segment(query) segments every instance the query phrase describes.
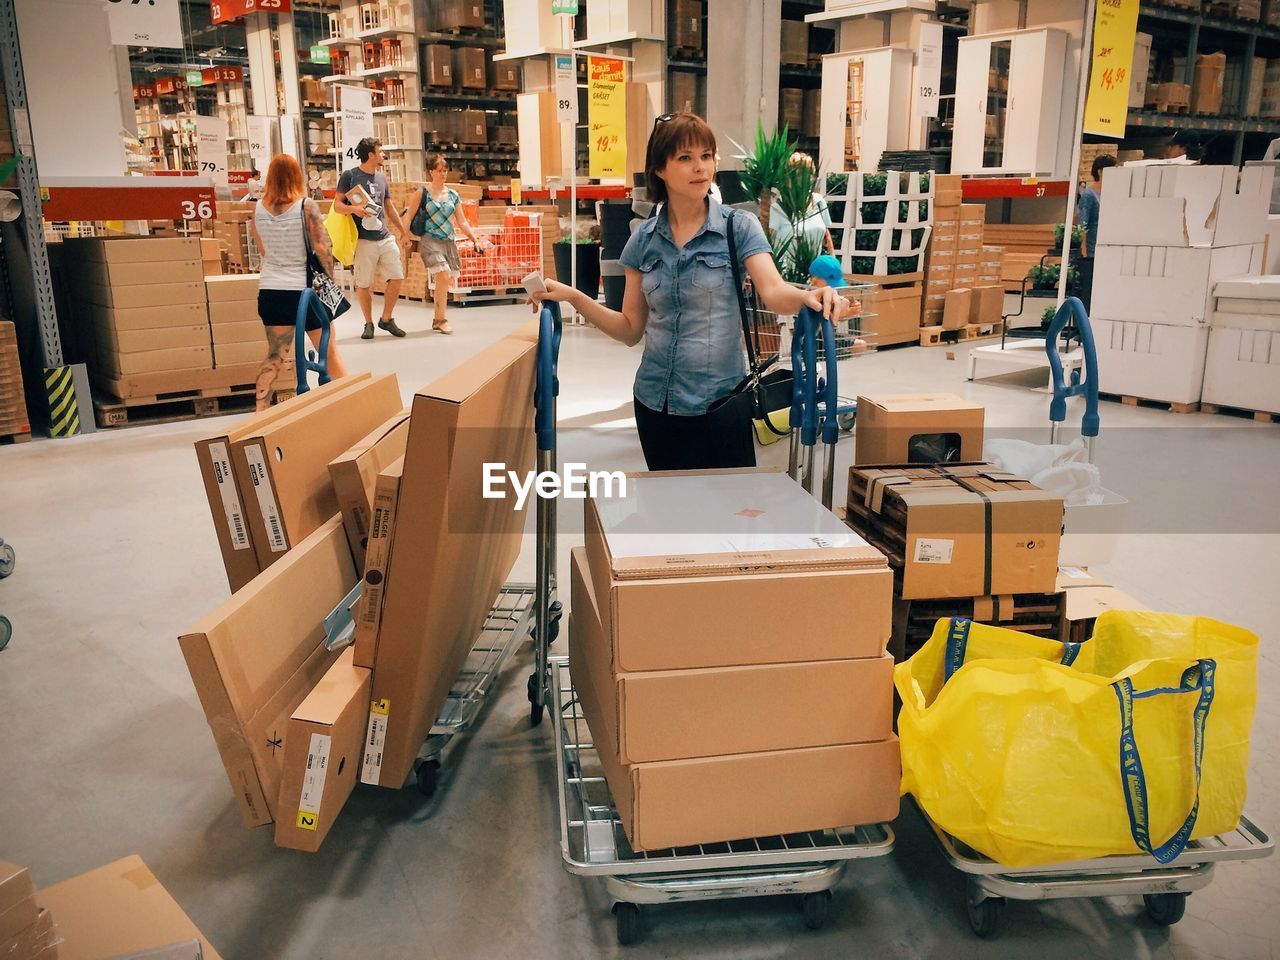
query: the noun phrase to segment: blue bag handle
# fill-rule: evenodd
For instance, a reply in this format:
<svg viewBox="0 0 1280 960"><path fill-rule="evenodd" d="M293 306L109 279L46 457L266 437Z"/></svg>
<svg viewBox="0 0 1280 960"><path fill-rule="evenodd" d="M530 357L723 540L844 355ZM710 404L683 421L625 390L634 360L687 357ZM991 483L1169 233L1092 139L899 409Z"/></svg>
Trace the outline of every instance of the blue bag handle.
<svg viewBox="0 0 1280 960"><path fill-rule="evenodd" d="M967 645L973 621L966 618L952 617L949 623L944 664L944 683L948 680L964 665L967 651ZM1065 666L1072 666L1081 651L1081 643L1062 641L1063 652L1059 662Z"/></svg>
<svg viewBox="0 0 1280 960"><path fill-rule="evenodd" d="M1119 702L1121 715L1120 760L1120 773L1133 840L1140 850L1150 854L1158 863L1168 864L1183 852L1188 842L1198 816L1203 760L1205 725L1214 694L1215 660L1202 659L1184 672L1178 688L1158 688L1135 694L1130 678L1123 678L1112 685ZM1148 795L1145 775L1133 730L1133 706L1135 700L1169 694L1178 694L1198 689L1200 693L1194 713L1194 739L1195 801L1183 824L1167 842L1153 849L1150 833Z"/></svg>
<svg viewBox="0 0 1280 960"><path fill-rule="evenodd" d="M800 319L803 315L804 336L802 345L804 369L803 396L803 408L801 414L801 445L813 447L817 440L817 401L818 383L816 353L816 343L817 329L811 314L805 307L797 316L797 327L801 325Z"/></svg>
<svg viewBox="0 0 1280 960"><path fill-rule="evenodd" d="M809 318L806 312L802 311L796 315L791 344L792 364L792 401L789 423L793 429L801 425L804 408L804 397L805 383L809 372L804 365L804 345L809 328Z"/></svg>
<svg viewBox="0 0 1280 960"><path fill-rule="evenodd" d="M816 387L823 393L822 424L822 440L824 444L835 444L839 436L839 428L836 416L836 410L838 406L838 375L834 328L832 321L817 311L805 306L801 311L811 313L811 322L815 328L820 328L823 342L826 365L826 375Z"/></svg>
<svg viewBox="0 0 1280 960"><path fill-rule="evenodd" d="M539 329L536 362L534 397L536 442L538 451L549 451L553 449L555 434L554 409L554 399L559 394L558 373L558 357L562 335L562 319L559 303L554 301L543 301L539 319Z"/></svg>
<svg viewBox="0 0 1280 960"><path fill-rule="evenodd" d="M1081 301L1075 297L1068 297L1058 309L1047 331L1045 345L1051 371L1053 394L1050 406L1050 422L1061 423L1066 420L1067 398L1074 396L1085 396L1086 407L1081 424L1081 435L1085 437L1098 437L1100 422L1098 411L1099 395L1096 349L1089 319ZM1071 318L1075 319L1084 354L1084 378L1082 383L1079 370L1072 370L1070 386L1065 382L1063 365L1057 347L1058 336Z"/></svg>
<svg viewBox="0 0 1280 960"><path fill-rule="evenodd" d="M331 381L327 366L327 353L331 332L331 318L329 312L310 288L302 290L295 320L295 362L297 381L296 393L303 394L310 389L307 379L308 372L316 372L318 376L317 385L323 385ZM313 349L308 355L305 331L308 312L313 312L321 322L321 334L318 353Z"/></svg>

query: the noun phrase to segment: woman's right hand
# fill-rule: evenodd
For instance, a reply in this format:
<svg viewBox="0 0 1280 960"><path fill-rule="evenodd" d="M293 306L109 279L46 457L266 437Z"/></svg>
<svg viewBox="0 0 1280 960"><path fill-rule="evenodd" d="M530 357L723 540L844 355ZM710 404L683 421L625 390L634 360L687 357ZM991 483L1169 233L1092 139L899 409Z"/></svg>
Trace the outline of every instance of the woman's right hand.
<svg viewBox="0 0 1280 960"><path fill-rule="evenodd" d="M575 288L555 280L545 279L546 292L539 291L531 294L528 302L531 304L532 312L536 314L540 312L543 300L549 300L559 302L569 302L577 292Z"/></svg>

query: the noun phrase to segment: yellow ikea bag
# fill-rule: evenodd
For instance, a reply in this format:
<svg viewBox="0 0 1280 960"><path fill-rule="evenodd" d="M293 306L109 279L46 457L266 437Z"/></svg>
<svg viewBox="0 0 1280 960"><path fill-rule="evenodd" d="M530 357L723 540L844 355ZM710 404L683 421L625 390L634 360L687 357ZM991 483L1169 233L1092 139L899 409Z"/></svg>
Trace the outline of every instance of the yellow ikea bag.
<svg viewBox="0 0 1280 960"><path fill-rule="evenodd" d="M999 864L1022 867L1144 852L1167 864L1191 841L1235 829L1245 802L1249 739L1256 702L1257 635L1213 619L1147 612L1108 611L1099 617L1093 638L1082 644L1065 644L959 619L939 621L927 645L895 669L895 685L903 702L899 723L904 793L910 793L941 828Z"/></svg>
<svg viewBox="0 0 1280 960"><path fill-rule="evenodd" d="M353 218L349 215L339 213L331 207L325 219L325 226L331 241L331 247L334 258L345 266L349 266L353 263L358 236L357 229Z"/></svg>

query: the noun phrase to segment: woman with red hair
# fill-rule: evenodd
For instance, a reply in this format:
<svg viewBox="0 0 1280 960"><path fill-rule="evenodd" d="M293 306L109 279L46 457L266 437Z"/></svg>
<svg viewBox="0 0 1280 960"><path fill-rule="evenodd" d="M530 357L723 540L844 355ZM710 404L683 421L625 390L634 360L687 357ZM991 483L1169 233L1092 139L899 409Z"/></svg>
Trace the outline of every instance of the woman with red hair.
<svg viewBox="0 0 1280 960"><path fill-rule="evenodd" d="M267 353L256 379L256 409L261 411L270 405L273 385L286 361L293 356L296 317L302 292L308 288L304 230L326 271L332 276L333 264L329 239L322 215L315 202L306 199L301 168L294 157L278 153L270 163L262 196L256 207L252 228L261 254L258 311L266 333ZM331 334L327 356L328 373L334 380L348 373L336 351L336 337ZM307 317L306 332L318 350L321 324L313 315Z"/></svg>

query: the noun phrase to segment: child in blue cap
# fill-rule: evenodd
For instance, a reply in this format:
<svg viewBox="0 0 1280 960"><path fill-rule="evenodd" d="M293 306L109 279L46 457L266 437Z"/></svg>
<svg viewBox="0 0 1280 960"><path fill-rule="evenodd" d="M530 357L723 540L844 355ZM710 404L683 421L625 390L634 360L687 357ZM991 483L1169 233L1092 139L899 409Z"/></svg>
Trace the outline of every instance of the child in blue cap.
<svg viewBox="0 0 1280 960"><path fill-rule="evenodd" d="M814 288L820 288L829 286L833 288L841 288L847 286L839 261L836 257L829 255L820 255L813 260L809 268L810 286ZM867 351L867 344L865 340L858 338L854 340L853 355L859 355ZM850 299L856 305L859 301ZM855 307L855 314L859 311Z"/></svg>

